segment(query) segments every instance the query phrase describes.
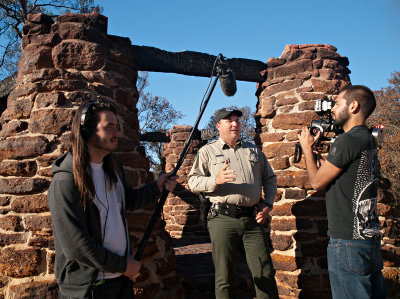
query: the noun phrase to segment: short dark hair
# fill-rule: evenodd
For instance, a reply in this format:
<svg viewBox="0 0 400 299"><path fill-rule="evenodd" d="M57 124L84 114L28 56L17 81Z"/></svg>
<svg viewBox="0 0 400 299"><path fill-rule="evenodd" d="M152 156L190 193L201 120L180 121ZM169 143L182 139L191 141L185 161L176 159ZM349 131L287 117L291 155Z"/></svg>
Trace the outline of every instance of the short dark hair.
<svg viewBox="0 0 400 299"><path fill-rule="evenodd" d="M371 115L374 110L376 106L376 100L374 94L368 87L361 85L352 85L344 88L341 92L345 92L344 96L348 105L353 101L357 101L359 103L361 112L366 119Z"/></svg>

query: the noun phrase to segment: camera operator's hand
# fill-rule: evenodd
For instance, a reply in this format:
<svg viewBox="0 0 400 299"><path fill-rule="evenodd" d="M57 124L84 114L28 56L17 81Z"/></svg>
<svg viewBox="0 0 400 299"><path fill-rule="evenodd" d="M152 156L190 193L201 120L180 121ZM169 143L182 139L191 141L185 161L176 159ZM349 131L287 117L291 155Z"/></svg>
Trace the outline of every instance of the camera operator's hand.
<svg viewBox="0 0 400 299"><path fill-rule="evenodd" d="M312 151L312 147L319 138L321 134L321 133L319 130L316 136L313 136L310 131L308 127L303 127L301 131L298 135L299 141L304 152L309 150Z"/></svg>

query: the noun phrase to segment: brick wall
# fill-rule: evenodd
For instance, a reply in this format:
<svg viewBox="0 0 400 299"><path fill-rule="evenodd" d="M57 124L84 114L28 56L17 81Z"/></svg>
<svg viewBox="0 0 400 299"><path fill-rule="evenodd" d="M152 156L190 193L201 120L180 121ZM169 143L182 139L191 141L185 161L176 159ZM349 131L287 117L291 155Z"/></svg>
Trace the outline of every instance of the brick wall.
<svg viewBox="0 0 400 299"><path fill-rule="evenodd" d="M138 120L136 106L138 95L136 87L137 73L133 63L133 54L130 39L107 35L107 18L98 14L68 14L58 17L56 22L44 14L29 15L24 28L24 36L22 40L22 50L15 87L7 101L7 108L1 116L0 147L0 298L58 298L58 288L54 278L54 261L55 257L50 214L45 197L51 180L51 163L68 148L71 117L81 103L96 97L113 102L117 108L122 129L119 150L119 156L125 167L128 177L135 187L154 180L148 171L149 166L143 148L139 146ZM171 238L161 226L157 225L142 256L143 269L135 285L136 298L182 298L180 279L175 270L174 252L171 246ZM127 215L131 237L135 246L139 242L155 207L150 207L145 210Z"/></svg>

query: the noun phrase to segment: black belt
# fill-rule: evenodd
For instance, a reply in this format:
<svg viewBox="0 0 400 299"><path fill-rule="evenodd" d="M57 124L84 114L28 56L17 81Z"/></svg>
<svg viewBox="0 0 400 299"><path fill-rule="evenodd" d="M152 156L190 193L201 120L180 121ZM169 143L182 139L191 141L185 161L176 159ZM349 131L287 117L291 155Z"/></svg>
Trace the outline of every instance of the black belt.
<svg viewBox="0 0 400 299"><path fill-rule="evenodd" d="M246 217L250 217L254 216L257 210L257 206L249 207L244 207L232 204L222 203L212 203L209 214L213 216L219 215L224 215L229 216L235 218Z"/></svg>

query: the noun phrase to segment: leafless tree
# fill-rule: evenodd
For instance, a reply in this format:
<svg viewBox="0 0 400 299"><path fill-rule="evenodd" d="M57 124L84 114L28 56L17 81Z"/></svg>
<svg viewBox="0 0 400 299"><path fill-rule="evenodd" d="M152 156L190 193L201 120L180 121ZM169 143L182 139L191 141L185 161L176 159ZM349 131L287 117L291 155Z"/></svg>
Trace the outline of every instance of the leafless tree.
<svg viewBox="0 0 400 299"><path fill-rule="evenodd" d="M137 86L139 94L138 109L138 117L140 125L140 133L143 134L147 132L163 132L167 133L168 129L180 119L183 117L182 113L174 109L170 102L166 98L154 96L150 93L145 93L145 88L149 85L147 72L141 72L138 81ZM155 175L164 170L164 165L162 156L164 143L162 142L143 142L142 144L145 148L151 164L151 170Z"/></svg>

